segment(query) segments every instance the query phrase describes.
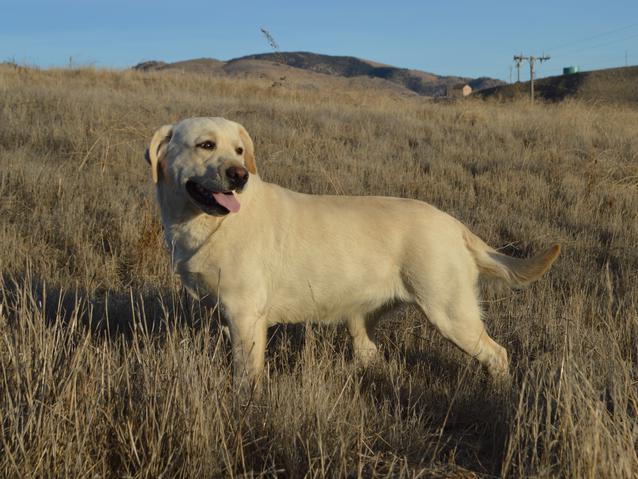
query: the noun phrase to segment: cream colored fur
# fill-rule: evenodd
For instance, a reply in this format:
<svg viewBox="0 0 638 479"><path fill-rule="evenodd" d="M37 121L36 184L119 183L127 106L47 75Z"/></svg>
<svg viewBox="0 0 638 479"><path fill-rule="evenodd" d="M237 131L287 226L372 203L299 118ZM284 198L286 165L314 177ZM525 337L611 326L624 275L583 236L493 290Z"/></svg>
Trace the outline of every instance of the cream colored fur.
<svg viewBox="0 0 638 479"><path fill-rule="evenodd" d="M235 379L242 387L259 377L263 367L268 327L281 322L346 322L353 340L356 357L365 363L374 356L377 348L372 340L372 313L397 301L418 304L432 324L448 339L486 366L493 376L507 376L508 368L507 351L488 336L481 318L476 284L480 273L498 277L518 287L541 277L561 251L557 245L529 260L514 259L496 252L452 217L430 205L416 200L382 197L355 197L301 194L263 181L256 172L252 142L242 125L220 118L194 118L160 128L150 143L149 157L172 263L189 292L199 298L221 303L231 332ZM224 170L234 165L244 166L251 172L244 189L235 193L242 209L224 216L204 215L185 190L186 180L197 175L211 175L224 184ZM204 138L216 141L216 149L210 152L194 146ZM237 147L245 149L240 156Z"/></svg>

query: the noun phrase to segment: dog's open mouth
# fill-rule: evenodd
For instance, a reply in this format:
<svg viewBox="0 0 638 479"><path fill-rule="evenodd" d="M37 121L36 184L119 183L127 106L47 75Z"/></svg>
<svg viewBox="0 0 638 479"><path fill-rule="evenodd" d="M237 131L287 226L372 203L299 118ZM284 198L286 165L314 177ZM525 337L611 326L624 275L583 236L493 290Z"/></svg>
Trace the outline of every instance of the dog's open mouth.
<svg viewBox="0 0 638 479"><path fill-rule="evenodd" d="M192 180L188 180L186 184L186 189L191 198L205 213L217 216L225 215L231 212L236 213L240 208L240 204L236 196L233 191L216 191L205 187L201 184Z"/></svg>

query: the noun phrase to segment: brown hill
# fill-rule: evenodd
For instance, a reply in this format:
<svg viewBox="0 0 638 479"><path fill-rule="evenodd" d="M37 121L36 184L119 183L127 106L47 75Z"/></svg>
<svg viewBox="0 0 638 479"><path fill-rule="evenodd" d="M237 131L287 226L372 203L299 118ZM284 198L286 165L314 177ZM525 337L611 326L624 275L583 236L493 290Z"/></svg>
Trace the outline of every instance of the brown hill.
<svg viewBox="0 0 638 479"><path fill-rule="evenodd" d="M535 81L535 98L550 101L560 101L567 98L572 98L581 100L611 103L627 103L638 104L638 65L629 67L615 68L542 78ZM492 97L506 100L525 97L529 95L529 81L512 84L498 86L480 91L479 95L486 98Z"/></svg>
<svg viewBox="0 0 638 479"><path fill-rule="evenodd" d="M499 80L484 78L473 79L468 77L448 76L441 76L417 70L399 68L348 56L335 56L303 52L278 52L252 55L232 60L228 63L247 59L262 60L268 60L289 65L298 68L336 76L351 77L363 77L380 78L400 85L421 95L434 96L444 96L448 86L468 82L474 91L504 83Z"/></svg>
<svg viewBox="0 0 638 479"><path fill-rule="evenodd" d="M362 77L341 77L290 66L282 63L268 60L243 59L224 62L212 59L196 59L171 63L155 61L144 62L132 67L136 70L147 71L179 71L187 73L192 72L214 75L220 77L267 80L271 81L273 87L284 87L297 88L305 90L324 89L373 88L384 92L401 96L414 96L418 94L392 82L380 78Z"/></svg>
<svg viewBox="0 0 638 479"><path fill-rule="evenodd" d="M330 83L336 87L348 85L378 88L405 95L444 96L449 86L461 83L467 83L475 90L502 84L500 80L488 78L472 78L453 76L441 76L421 71L394 67L371 61L348 56L334 56L303 52L278 52L250 55L225 62L207 58L170 63L153 61L141 63L132 68L139 70L177 70L233 76L267 78L279 84L289 83L306 87L325 87ZM334 85L336 79L340 80Z"/></svg>

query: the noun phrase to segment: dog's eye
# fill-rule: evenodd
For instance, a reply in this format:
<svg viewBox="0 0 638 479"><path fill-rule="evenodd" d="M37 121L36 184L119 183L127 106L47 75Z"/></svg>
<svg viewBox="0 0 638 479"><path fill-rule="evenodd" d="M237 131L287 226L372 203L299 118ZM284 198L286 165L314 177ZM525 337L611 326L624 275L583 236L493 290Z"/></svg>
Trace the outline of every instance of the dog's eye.
<svg viewBox="0 0 638 479"><path fill-rule="evenodd" d="M239 147L238 146L235 150L238 155L244 154L243 153L243 148Z"/></svg>
<svg viewBox="0 0 638 479"><path fill-rule="evenodd" d="M205 142L198 143L196 146L199 148L210 150L212 150L216 148L216 146L215 142L211 141L203 141Z"/></svg>

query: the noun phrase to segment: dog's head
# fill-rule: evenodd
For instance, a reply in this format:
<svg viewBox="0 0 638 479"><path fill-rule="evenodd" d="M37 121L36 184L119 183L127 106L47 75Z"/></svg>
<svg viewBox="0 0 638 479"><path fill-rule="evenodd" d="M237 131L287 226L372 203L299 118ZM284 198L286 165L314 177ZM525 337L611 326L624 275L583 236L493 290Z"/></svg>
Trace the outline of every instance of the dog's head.
<svg viewBox="0 0 638 479"><path fill-rule="evenodd" d="M257 173L255 164L253 142L244 127L237 123L221 118L190 118L175 124L163 126L156 131L146 153L146 158L150 165L153 182L157 185L162 207L174 210L192 210L214 216L223 216L240 211L242 193L250 181L250 176Z"/></svg>

